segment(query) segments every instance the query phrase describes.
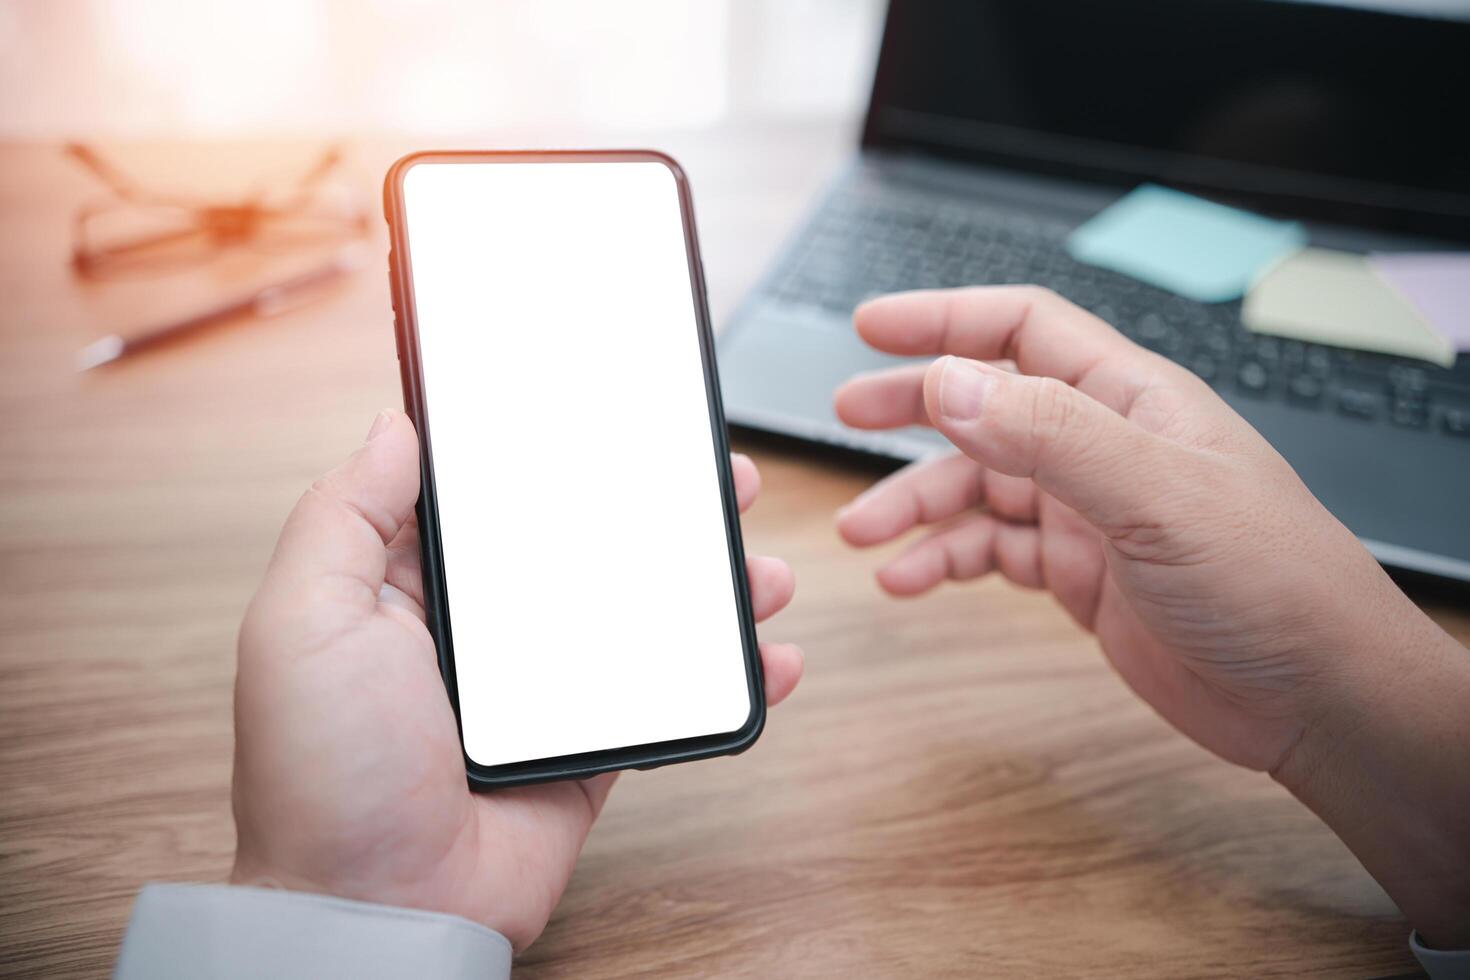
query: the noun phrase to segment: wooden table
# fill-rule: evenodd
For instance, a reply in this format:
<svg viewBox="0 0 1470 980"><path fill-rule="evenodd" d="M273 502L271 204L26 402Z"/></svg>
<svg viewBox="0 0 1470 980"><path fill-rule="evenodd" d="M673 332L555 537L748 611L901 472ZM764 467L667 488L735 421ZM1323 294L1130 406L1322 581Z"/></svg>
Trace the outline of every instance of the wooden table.
<svg viewBox="0 0 1470 980"><path fill-rule="evenodd" d="M797 601L763 630L806 646L808 677L753 751L736 758L629 775L614 794L551 927L519 964L517 976L1273 975L1385 975L1413 970L1403 920L1340 843L1268 778L1229 767L1175 733L1120 684L1093 646L1048 599L989 580L904 603L883 599L869 577L874 558L846 550L832 533L832 511L871 480L874 471L745 441L764 469L766 492L746 523L751 550L786 556L798 573ZM78 286L67 273L68 214L96 189L50 145L0 148L0 353L0 975L100 975L109 969L134 891L148 879L215 881L226 875L234 842L229 803L234 632L285 514L308 481L357 445L377 408L399 402L385 279L376 264L326 301L273 320L237 325L83 377L70 364L81 344L159 303L161 286ZM846 126L796 126L664 138L693 176L717 320L726 315L850 141ZM287 151L279 147L122 147L121 159L184 179L237 176ZM354 152L368 195L399 146ZM1470 616L1442 605L1430 611L1464 639ZM225 269L204 284L230 286L240 275Z"/></svg>

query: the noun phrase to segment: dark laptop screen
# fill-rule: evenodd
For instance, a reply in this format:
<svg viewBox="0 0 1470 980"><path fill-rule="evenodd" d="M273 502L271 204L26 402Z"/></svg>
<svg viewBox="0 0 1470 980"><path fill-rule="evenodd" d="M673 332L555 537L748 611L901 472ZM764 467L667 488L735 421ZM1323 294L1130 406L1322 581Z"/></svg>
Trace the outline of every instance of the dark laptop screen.
<svg viewBox="0 0 1470 980"><path fill-rule="evenodd" d="M1151 178L1207 190L1268 210L1470 239L1470 19L1470 0L1462 17L1410 14L1410 2L1380 2L1377 9L1267 0L892 0L864 135L865 146L911 149L1119 183Z"/></svg>

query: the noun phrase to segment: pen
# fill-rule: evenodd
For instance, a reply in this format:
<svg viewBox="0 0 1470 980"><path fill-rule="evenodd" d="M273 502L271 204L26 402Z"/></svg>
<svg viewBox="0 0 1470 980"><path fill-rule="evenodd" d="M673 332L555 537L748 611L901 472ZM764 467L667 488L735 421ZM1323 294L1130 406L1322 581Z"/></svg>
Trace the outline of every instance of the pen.
<svg viewBox="0 0 1470 980"><path fill-rule="evenodd" d="M345 249L327 263L200 312L127 337L117 334L104 336L82 348L76 356L76 370L82 373L203 327L238 316L247 315L266 317L276 315L298 305L300 294L330 282L361 266L360 253L354 249Z"/></svg>

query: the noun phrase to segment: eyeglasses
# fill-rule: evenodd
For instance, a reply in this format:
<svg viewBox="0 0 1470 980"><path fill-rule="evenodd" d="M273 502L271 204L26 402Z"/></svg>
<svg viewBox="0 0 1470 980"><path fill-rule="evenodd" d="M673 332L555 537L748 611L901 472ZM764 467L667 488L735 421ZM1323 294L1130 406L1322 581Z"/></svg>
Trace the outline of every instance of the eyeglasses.
<svg viewBox="0 0 1470 980"><path fill-rule="evenodd" d="M279 188L260 191L233 202L200 201L147 191L87 146L73 142L65 151L110 189L112 198L79 208L73 220L72 267L79 277L97 279L165 273L176 268L204 262L235 246L271 253L342 242L365 235L369 229L369 212L348 188L331 178L342 162L339 148L329 148L304 174Z"/></svg>

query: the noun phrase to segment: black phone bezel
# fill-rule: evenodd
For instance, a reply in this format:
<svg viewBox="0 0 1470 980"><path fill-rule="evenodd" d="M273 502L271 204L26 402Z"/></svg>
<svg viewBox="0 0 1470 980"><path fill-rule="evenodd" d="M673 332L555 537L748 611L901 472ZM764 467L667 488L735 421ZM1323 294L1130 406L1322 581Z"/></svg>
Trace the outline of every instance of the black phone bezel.
<svg viewBox="0 0 1470 980"><path fill-rule="evenodd" d="M669 764L743 752L759 738L765 723L764 679L755 630L709 314L689 181L679 163L665 153L645 149L618 150L421 151L404 156L391 165L384 182L384 212L391 232L388 268L395 323L394 328L405 408L417 428L420 446L421 491L417 504L427 623L438 652L440 668L459 731L469 785L477 791L515 785L580 778L629 768L650 769ZM403 180L416 165L439 163L481 163L485 164L615 162L658 162L672 171L679 198L713 442L721 492L726 533L751 709L745 724L732 732L491 766L478 764L465 752L451 636L448 592L443 565L432 452L432 429L427 410L415 312L410 244L404 211Z"/></svg>

